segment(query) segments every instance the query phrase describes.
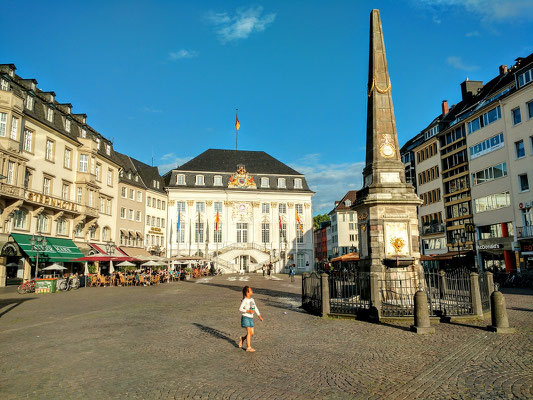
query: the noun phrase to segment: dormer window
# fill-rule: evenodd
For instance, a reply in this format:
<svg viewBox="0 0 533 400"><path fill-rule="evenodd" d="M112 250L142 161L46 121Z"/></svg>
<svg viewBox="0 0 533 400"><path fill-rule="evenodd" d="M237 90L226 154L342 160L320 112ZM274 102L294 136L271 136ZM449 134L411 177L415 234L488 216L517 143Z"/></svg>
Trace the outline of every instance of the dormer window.
<svg viewBox="0 0 533 400"><path fill-rule="evenodd" d="M130 179L131 181L132 177L132 173L130 172L128 172L128 179Z"/></svg>
<svg viewBox="0 0 533 400"><path fill-rule="evenodd" d="M278 178L278 188L286 188L286 179L284 178Z"/></svg>
<svg viewBox="0 0 533 400"><path fill-rule="evenodd" d="M177 185L185 185L185 175L178 175L177 178Z"/></svg>
<svg viewBox="0 0 533 400"><path fill-rule="evenodd" d="M222 186L222 176L218 175L214 177L214 186Z"/></svg>
<svg viewBox="0 0 533 400"><path fill-rule="evenodd" d="M1 79L0 82L0 89L4 91L8 91L9 89L9 84L7 80L3 79Z"/></svg>
<svg viewBox="0 0 533 400"><path fill-rule="evenodd" d="M25 104L27 109L29 110L33 110L34 106L34 97L29 94L27 94L26 99L26 104Z"/></svg>
<svg viewBox="0 0 533 400"><path fill-rule="evenodd" d="M109 155L110 155L111 151L111 146L110 144L106 144L106 154Z"/></svg>
<svg viewBox="0 0 533 400"><path fill-rule="evenodd" d="M294 181L294 188L297 189L302 189L302 179L300 178L295 178Z"/></svg>
<svg viewBox="0 0 533 400"><path fill-rule="evenodd" d="M206 184L204 182L204 176L202 175L196 175L196 179L195 184L198 185L202 185Z"/></svg>
<svg viewBox="0 0 533 400"><path fill-rule="evenodd" d="M348 199L346 200L345 201L345 206L347 206L347 207L351 206L352 202Z"/></svg>
<svg viewBox="0 0 533 400"><path fill-rule="evenodd" d="M269 178L265 177L262 177L261 180L261 187L266 188L270 187L269 186Z"/></svg>
<svg viewBox="0 0 533 400"><path fill-rule="evenodd" d="M81 136L82 138L86 138L87 137L87 133L86 129L82 128L81 131Z"/></svg>
<svg viewBox="0 0 533 400"><path fill-rule="evenodd" d="M97 147L98 151L100 148L100 142L101 142L100 138L96 138Z"/></svg>
<svg viewBox="0 0 533 400"><path fill-rule="evenodd" d="M70 119L66 118L65 119L65 130L68 132L72 131L71 130L71 123Z"/></svg>
<svg viewBox="0 0 533 400"><path fill-rule="evenodd" d="M47 117L46 117L49 122L53 122L53 111L52 107L48 107L47 110Z"/></svg>
<svg viewBox="0 0 533 400"><path fill-rule="evenodd" d="M135 177L135 181L138 182L139 181L139 177L137 174Z"/></svg>

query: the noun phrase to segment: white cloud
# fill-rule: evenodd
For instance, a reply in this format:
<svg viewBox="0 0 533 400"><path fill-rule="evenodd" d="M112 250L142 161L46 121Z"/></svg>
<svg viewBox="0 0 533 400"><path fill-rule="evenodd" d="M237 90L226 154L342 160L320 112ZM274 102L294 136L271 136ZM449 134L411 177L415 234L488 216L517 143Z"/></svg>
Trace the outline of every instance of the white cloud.
<svg viewBox="0 0 533 400"><path fill-rule="evenodd" d="M465 37L480 37L481 35L479 31L475 30L476 31L467 32L465 35Z"/></svg>
<svg viewBox="0 0 533 400"><path fill-rule="evenodd" d="M458 7L463 8L468 12L478 15L484 22L499 21L513 21L517 19L533 20L533 2L530 0L418 0L413 4L427 6L437 11L441 11L445 8Z"/></svg>
<svg viewBox="0 0 533 400"><path fill-rule="evenodd" d="M465 64L461 58L462 57L454 56L449 56L446 60L447 64L448 64L457 69L458 69L466 71L471 71L479 69L479 67L475 65L471 65Z"/></svg>
<svg viewBox="0 0 533 400"><path fill-rule="evenodd" d="M361 188L362 184L362 170L364 166L364 162L342 163L323 163L319 161L320 155L319 153L305 155L290 166L304 175L311 190L316 192L313 198L313 214L321 213L326 213L333 209L335 200L339 200L350 190L357 190Z"/></svg>
<svg viewBox="0 0 533 400"><path fill-rule="evenodd" d="M169 171L189 161L193 158L192 156L178 157L173 153L168 153L160 157L160 161L164 163L158 165L158 169L160 174L164 174Z"/></svg>
<svg viewBox="0 0 533 400"><path fill-rule="evenodd" d="M173 61L175 61L183 59L188 59L193 58L198 56L198 52L193 50L190 50L182 49L178 51L172 51L168 53L168 58Z"/></svg>
<svg viewBox="0 0 533 400"><path fill-rule="evenodd" d="M140 109L144 112L149 113L161 113L164 112L160 109L155 108L151 106L145 106Z"/></svg>
<svg viewBox="0 0 533 400"><path fill-rule="evenodd" d="M214 26L215 32L222 43L248 38L251 33L264 31L268 25L274 22L276 14L274 13L263 14L263 7L258 6L247 8L238 8L233 15L226 12L220 13L215 13L211 12L207 14L206 19Z"/></svg>

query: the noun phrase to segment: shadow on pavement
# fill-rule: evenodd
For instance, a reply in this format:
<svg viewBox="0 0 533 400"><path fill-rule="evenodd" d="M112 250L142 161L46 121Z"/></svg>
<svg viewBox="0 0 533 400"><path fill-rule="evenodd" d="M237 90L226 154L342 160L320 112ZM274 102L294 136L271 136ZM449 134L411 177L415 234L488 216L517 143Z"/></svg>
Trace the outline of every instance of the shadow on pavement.
<svg viewBox="0 0 533 400"><path fill-rule="evenodd" d="M383 322L379 322L378 325L382 325L393 328L409 332L411 332L410 327L410 326L401 325L397 325L389 323Z"/></svg>
<svg viewBox="0 0 533 400"><path fill-rule="evenodd" d="M276 290L261 288L256 287L252 286L255 295L256 294L269 296L276 297L292 297L297 299L301 298L300 294L295 293L291 292L287 292ZM205 285L218 287L225 288L238 292L242 295L242 288L249 282L239 282L243 284L243 285L236 286L232 285L221 284L209 282L193 282L195 283Z"/></svg>
<svg viewBox="0 0 533 400"><path fill-rule="evenodd" d="M487 331L486 327L486 323L485 326L480 326L463 323L455 322L446 322L447 324L459 326L471 328L480 330Z"/></svg>
<svg viewBox="0 0 533 400"><path fill-rule="evenodd" d="M508 309L513 310L520 311L533 312L533 309L524 308L518 307L508 307Z"/></svg>
<svg viewBox="0 0 533 400"><path fill-rule="evenodd" d="M32 300L35 298L27 298L23 299L19 298L13 298L9 299L4 299L0 300L0 311L0 317L11 311L15 308L21 304L26 301ZM4 310L2 309L7 308Z"/></svg>
<svg viewBox="0 0 533 400"><path fill-rule="evenodd" d="M193 323L194 327L195 326L204 332L209 334L215 337L216 338L224 340L228 342L234 346L232 347L238 348L238 346L235 340L231 338L225 333L214 328L209 327L198 323Z"/></svg>

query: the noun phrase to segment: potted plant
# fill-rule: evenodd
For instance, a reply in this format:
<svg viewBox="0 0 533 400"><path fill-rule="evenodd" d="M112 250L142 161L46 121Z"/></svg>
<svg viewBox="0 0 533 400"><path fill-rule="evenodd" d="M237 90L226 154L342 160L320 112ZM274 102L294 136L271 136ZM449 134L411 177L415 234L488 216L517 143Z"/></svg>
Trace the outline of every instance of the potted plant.
<svg viewBox="0 0 533 400"><path fill-rule="evenodd" d="M185 273L185 280L189 280L191 276L192 270L190 267L187 267L184 269Z"/></svg>

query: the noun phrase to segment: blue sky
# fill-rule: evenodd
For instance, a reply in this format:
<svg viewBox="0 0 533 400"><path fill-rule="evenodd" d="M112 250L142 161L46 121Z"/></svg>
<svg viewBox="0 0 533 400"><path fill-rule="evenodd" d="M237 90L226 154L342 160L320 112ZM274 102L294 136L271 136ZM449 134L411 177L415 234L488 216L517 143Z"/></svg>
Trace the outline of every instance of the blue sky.
<svg viewBox="0 0 533 400"><path fill-rule="evenodd" d="M115 148L149 164L153 161L163 172L210 148L234 148L235 108L239 107L239 148L245 150L263 150L305 174L311 186L317 193L314 198L314 213L327 212L346 191L360 187L365 141L369 14L372 8L380 8L384 32L400 145L425 127L440 112L441 100L446 99L452 104L460 100L459 84L466 78L486 81L494 77L500 64L512 65L516 57L529 55L533 49L533 1L524 0L314 1L309 0L293 1L57 1L53 2L0 0L2 31L11 33L0 42L0 63L15 63L19 76L38 79L40 89L55 91L59 102L72 102L74 112L88 114L88 122L106 137L114 140Z"/></svg>

